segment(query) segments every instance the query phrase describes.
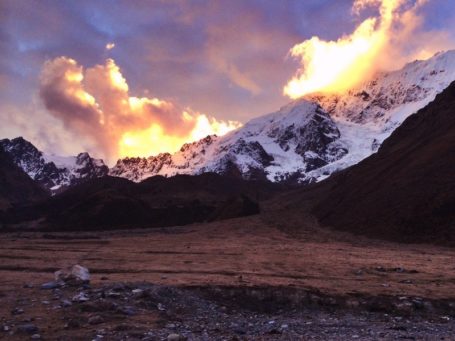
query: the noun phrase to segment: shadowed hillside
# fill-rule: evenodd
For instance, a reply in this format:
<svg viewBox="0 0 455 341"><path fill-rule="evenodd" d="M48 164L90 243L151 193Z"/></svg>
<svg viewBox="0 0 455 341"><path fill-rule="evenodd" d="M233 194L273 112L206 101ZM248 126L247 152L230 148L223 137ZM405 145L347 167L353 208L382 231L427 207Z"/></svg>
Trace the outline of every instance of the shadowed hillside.
<svg viewBox="0 0 455 341"><path fill-rule="evenodd" d="M314 212L322 223L340 229L377 237L408 241L446 242L455 240L455 82L426 107L408 118L384 143L378 152L357 165L330 179L325 184L327 192L314 208Z"/></svg>
<svg viewBox="0 0 455 341"><path fill-rule="evenodd" d="M48 197L48 193L40 186L31 179L24 171L14 164L8 154L4 152L2 148L0 148L0 211L10 208L11 206L20 205L44 199Z"/></svg>
<svg viewBox="0 0 455 341"><path fill-rule="evenodd" d="M158 176L150 178L140 183L135 183L122 178L108 177L91 180L71 188L64 192L35 207L11 212L9 222L14 223L23 222L22 217L26 217L29 221L45 218L41 228L62 229L99 229L174 226L207 221L226 219L260 213L259 201L267 199L280 190L282 186L265 182L243 180L209 173L196 176L181 175L170 178Z"/></svg>

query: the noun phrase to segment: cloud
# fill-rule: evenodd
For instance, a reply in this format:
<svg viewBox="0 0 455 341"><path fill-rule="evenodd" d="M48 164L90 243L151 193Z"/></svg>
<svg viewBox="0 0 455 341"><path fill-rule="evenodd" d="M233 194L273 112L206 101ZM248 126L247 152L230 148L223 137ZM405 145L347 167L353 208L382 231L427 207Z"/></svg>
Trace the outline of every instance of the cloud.
<svg viewBox="0 0 455 341"><path fill-rule="evenodd" d="M371 76L374 72L395 69L401 67L404 63L414 59L424 59L451 45L448 33L444 31L428 30L423 29L424 18L423 13L428 0L354 0L352 7L353 15L358 16L367 9L374 9L378 11L377 16L371 16L361 22L351 34L343 36L337 40L325 41L316 36L299 44L295 45L290 51L290 55L300 61L301 65L296 74L283 89L284 94L292 98L297 98L309 93L320 92L337 92L349 89Z"/></svg>
<svg viewBox="0 0 455 341"><path fill-rule="evenodd" d="M109 162L120 156L147 156L161 152L174 152L184 143L212 134L223 134L241 125L237 122L229 121L220 121L194 111L188 108L184 109L172 102L155 98L130 96L129 87L119 68L113 59L107 59L104 64L85 69L73 59L66 57L59 57L48 61L44 64L40 79L40 95L45 106L53 116L63 122L65 129L79 134L93 141L99 154L103 155Z"/></svg>

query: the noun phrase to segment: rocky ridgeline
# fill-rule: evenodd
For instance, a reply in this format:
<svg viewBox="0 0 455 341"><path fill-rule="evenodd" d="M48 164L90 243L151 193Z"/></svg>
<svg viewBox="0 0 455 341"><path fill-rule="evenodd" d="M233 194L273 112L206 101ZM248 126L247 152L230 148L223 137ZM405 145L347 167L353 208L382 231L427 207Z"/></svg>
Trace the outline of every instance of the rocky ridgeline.
<svg viewBox="0 0 455 341"><path fill-rule="evenodd" d="M92 158L89 154L85 152L73 157L58 157L45 154L37 149L33 144L21 137L11 139L6 139L0 140L0 145L11 157L15 164L21 168L33 179L41 185L54 193L87 180L107 175L109 169L102 160Z"/></svg>

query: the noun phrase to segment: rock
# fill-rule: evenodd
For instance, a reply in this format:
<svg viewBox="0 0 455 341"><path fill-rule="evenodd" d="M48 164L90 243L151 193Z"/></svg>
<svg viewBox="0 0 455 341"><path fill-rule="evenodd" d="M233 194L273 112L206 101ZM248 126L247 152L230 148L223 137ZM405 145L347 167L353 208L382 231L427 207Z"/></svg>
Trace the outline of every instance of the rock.
<svg viewBox="0 0 455 341"><path fill-rule="evenodd" d="M24 313L24 310L20 308L14 308L11 312L12 315L19 315Z"/></svg>
<svg viewBox="0 0 455 341"><path fill-rule="evenodd" d="M405 314L410 314L414 311L414 307L412 303L408 301L401 301L403 302L396 303L395 306L395 310L400 313Z"/></svg>
<svg viewBox="0 0 455 341"><path fill-rule="evenodd" d="M118 298L122 296L122 294L118 292L113 291L109 291L105 293L105 296L111 298Z"/></svg>
<svg viewBox="0 0 455 341"><path fill-rule="evenodd" d="M23 286L23 288L33 288L33 285L29 283L25 283Z"/></svg>
<svg viewBox="0 0 455 341"><path fill-rule="evenodd" d="M41 339L41 335L39 334L33 334L31 337L31 339L36 340L40 340Z"/></svg>
<svg viewBox="0 0 455 341"><path fill-rule="evenodd" d="M74 328L78 328L82 325L81 324L78 320L74 319L70 319L72 320L69 320L67 324L63 327L66 329Z"/></svg>
<svg viewBox="0 0 455 341"><path fill-rule="evenodd" d="M45 290L49 290L59 288L61 285L62 284L54 281L50 281L52 282L48 282L41 285L41 289Z"/></svg>
<svg viewBox="0 0 455 341"><path fill-rule="evenodd" d="M70 302L72 301L67 300L62 300L62 307L66 308L68 307L70 307L74 304Z"/></svg>
<svg viewBox="0 0 455 341"><path fill-rule="evenodd" d="M68 284L66 285L76 286L89 283L90 279L89 269L79 265L75 265L69 268L62 269L54 273L55 279L58 282Z"/></svg>
<svg viewBox="0 0 455 341"><path fill-rule="evenodd" d="M25 324L23 324L18 326L17 329L18 332L23 333L32 334L36 334L38 331L38 327L33 324L29 323Z"/></svg>
<svg viewBox="0 0 455 341"><path fill-rule="evenodd" d="M88 323L92 325L96 325L99 324L104 323L104 319L100 316L99 315L95 315L93 316L88 319Z"/></svg>
<svg viewBox="0 0 455 341"><path fill-rule="evenodd" d="M73 295L72 301L75 302L85 302L90 300L86 293L82 292L80 292L80 293L74 296Z"/></svg>
<svg viewBox="0 0 455 341"><path fill-rule="evenodd" d="M351 309L358 308L360 306L360 302L356 299L352 298L346 301L346 307L351 308Z"/></svg>
<svg viewBox="0 0 455 341"><path fill-rule="evenodd" d="M104 276L103 276L99 279L103 281L108 280L108 277Z"/></svg>
<svg viewBox="0 0 455 341"><path fill-rule="evenodd" d="M282 334L282 331L278 329L274 328L271 329L266 333L272 335L277 335Z"/></svg>
<svg viewBox="0 0 455 341"><path fill-rule="evenodd" d="M120 312L125 315L132 316L137 314L137 312L135 308L130 306L126 306L119 309L117 310Z"/></svg>
<svg viewBox="0 0 455 341"><path fill-rule="evenodd" d="M186 339L186 338L179 334L171 333L173 334L169 334L167 338L167 341L182 341Z"/></svg>

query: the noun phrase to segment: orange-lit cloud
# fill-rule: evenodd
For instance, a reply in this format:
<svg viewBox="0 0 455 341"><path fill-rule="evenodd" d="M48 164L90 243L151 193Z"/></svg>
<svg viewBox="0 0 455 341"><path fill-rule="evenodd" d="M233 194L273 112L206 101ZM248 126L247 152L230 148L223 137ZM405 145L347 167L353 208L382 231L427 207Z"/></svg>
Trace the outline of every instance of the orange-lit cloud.
<svg viewBox="0 0 455 341"><path fill-rule="evenodd" d="M106 50L110 50L114 48L115 47L115 43L107 43L105 46Z"/></svg>
<svg viewBox="0 0 455 341"><path fill-rule="evenodd" d="M297 98L313 92L339 92L353 87L379 70L387 70L399 67L404 63L413 59L427 58L441 49L448 48L448 37L443 31L421 32L419 30L424 20L420 13L427 0L355 0L352 7L353 14L357 16L367 7L378 10L378 15L370 17L361 22L351 34L342 37L335 41L324 41L317 37L312 38L294 46L290 51L290 55L301 61L301 66L297 73L287 84L282 91L291 98Z"/></svg>
<svg viewBox="0 0 455 341"><path fill-rule="evenodd" d="M46 107L53 115L61 120L68 129L79 133L93 141L99 153L112 163L117 157L130 156L147 156L165 152L175 152L185 143L196 140L211 134L221 135L240 126L240 123L232 121L220 121L188 109L183 109L174 103L156 98L130 96L128 83L113 59L108 59L104 64L85 69L74 60L66 57L59 57L45 63L41 74L40 95Z"/></svg>

